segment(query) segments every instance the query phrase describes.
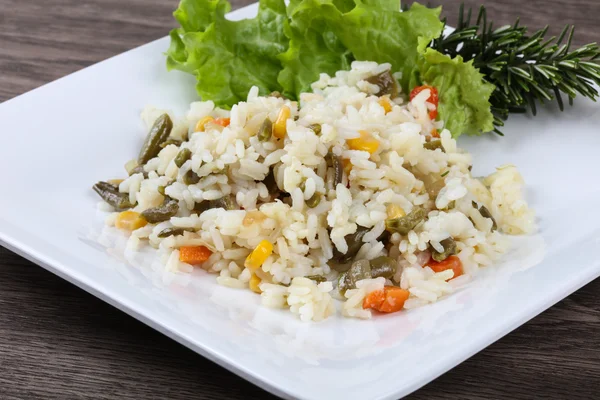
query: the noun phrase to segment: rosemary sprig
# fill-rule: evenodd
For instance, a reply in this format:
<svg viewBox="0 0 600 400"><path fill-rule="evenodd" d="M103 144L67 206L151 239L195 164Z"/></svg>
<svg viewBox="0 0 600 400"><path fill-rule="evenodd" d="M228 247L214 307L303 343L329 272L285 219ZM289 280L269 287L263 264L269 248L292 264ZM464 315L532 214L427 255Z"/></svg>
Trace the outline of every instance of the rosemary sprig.
<svg viewBox="0 0 600 400"><path fill-rule="evenodd" d="M474 65L484 74L486 80L497 86L490 99L494 118L495 132L501 134L500 130L510 113L520 113L529 111L536 116L536 103L556 100L562 112L564 105L562 95L566 95L570 105L578 93L595 101L599 94L594 84L600 85L600 47L594 42L570 51L575 26L566 26L558 37L545 38L548 26L529 35L526 27L519 25L519 19L512 25L507 25L494 29L492 21L488 21L485 7L481 6L475 22L471 23L472 9L465 10L464 5L460 5L459 16L455 31L437 39L430 45L435 49L452 57L459 55L466 61L473 60Z"/></svg>

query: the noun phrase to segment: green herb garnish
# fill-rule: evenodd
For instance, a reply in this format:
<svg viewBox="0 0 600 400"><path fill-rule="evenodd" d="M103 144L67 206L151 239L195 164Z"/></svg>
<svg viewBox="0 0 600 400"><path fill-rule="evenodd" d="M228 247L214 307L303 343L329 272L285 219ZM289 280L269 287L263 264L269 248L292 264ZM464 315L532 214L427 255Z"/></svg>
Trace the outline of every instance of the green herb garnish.
<svg viewBox="0 0 600 400"><path fill-rule="evenodd" d="M473 60L473 66L485 75L485 79L496 86L490 98L491 108L494 118L494 131L501 134L499 128L503 126L510 113L521 113L529 111L536 116L536 102L557 101L560 109L564 109L562 94L567 96L571 105L577 94L596 100L598 93L594 85L600 85L600 66L597 61L600 57L600 47L595 43L587 44L574 50L570 50L575 26L566 26L558 37L545 38L548 26L529 35L525 26L519 26L519 19L512 25L507 25L493 29L493 21L488 21L486 8L481 6L475 22L471 23L472 9L466 10L461 4L456 30L435 40L431 46L438 51L451 57L461 56L465 61Z"/></svg>

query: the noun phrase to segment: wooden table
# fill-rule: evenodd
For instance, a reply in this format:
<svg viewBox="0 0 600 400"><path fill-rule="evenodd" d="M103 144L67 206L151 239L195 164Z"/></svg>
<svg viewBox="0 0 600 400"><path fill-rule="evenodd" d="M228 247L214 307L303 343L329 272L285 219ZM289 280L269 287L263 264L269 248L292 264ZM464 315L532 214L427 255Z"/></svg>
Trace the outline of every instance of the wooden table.
<svg viewBox="0 0 600 400"><path fill-rule="evenodd" d="M224 398L247 399L269 398L268 394L90 295L9 251L0 247L0 399L220 399ZM596 280L488 348L410 396L414 399L539 398L573 398L590 399L600 397L600 281ZM0 102L82 68L165 35L174 24L170 14L177 4L177 0L0 0ZM489 16L499 23L510 23L518 16L533 29L550 23L555 34L565 22L577 24L576 44L598 40L597 17L600 13L600 2L596 0L512 0L488 1ZM459 0L443 1L451 22L455 19ZM251 1L239 0L233 2L237 8ZM577 265L565 265L565 274ZM474 6L479 1L467 1Z"/></svg>

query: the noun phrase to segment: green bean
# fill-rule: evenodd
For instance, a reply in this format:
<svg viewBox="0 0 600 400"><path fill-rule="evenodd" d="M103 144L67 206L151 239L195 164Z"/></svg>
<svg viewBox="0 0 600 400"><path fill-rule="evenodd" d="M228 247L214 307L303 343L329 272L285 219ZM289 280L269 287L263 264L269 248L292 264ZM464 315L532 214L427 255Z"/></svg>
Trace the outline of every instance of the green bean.
<svg viewBox="0 0 600 400"><path fill-rule="evenodd" d="M184 148L179 151L174 160L175 165L179 168L181 168L185 162L192 158L192 154L191 150L187 148Z"/></svg>
<svg viewBox="0 0 600 400"><path fill-rule="evenodd" d="M172 184L175 181L171 180L165 185L162 185L157 187L157 189L158 193L164 196L166 196L166 188Z"/></svg>
<svg viewBox="0 0 600 400"><path fill-rule="evenodd" d="M366 228L359 225L355 233L347 235L344 238L348 246L348 249L346 253L342 253L334 247L332 260L337 263L332 263L331 267L338 272L344 272L349 268L346 264L353 259L363 245L362 239L366 233L370 231L370 228ZM388 240L390 236L389 232L385 231L375 240L384 242Z"/></svg>
<svg viewBox="0 0 600 400"><path fill-rule="evenodd" d="M446 206L444 210L451 210L455 208L456 206L456 202L457 201L453 200L449 202L447 206Z"/></svg>
<svg viewBox="0 0 600 400"><path fill-rule="evenodd" d="M264 142L269 141L272 135L272 121L267 117L264 121L259 130L257 134L257 137L260 142Z"/></svg>
<svg viewBox="0 0 600 400"><path fill-rule="evenodd" d="M172 121L168 114L163 114L155 121L140 151L138 158L138 165L144 165L151 159L157 156L161 149L161 144L165 142L169 136L173 127Z"/></svg>
<svg viewBox="0 0 600 400"><path fill-rule="evenodd" d="M342 182L344 170L342 161L340 157L333 154L333 153L329 152L326 157L327 165L333 168L334 173L333 174L333 190Z"/></svg>
<svg viewBox="0 0 600 400"><path fill-rule="evenodd" d="M378 96L389 95L392 100L398 96L398 85L396 79L392 75L389 70L374 76L368 78L367 82L374 84L378 86L380 90L377 94Z"/></svg>
<svg viewBox="0 0 600 400"><path fill-rule="evenodd" d="M320 193L314 193L312 197L305 201L306 205L310 208L314 208L317 207L321 200L322 196Z"/></svg>
<svg viewBox="0 0 600 400"><path fill-rule="evenodd" d="M194 232L194 230L190 228L180 228L173 227L164 229L160 232L156 235L160 238L164 238L172 236L177 236L182 235L186 232Z"/></svg>
<svg viewBox="0 0 600 400"><path fill-rule="evenodd" d="M186 173L183 177L183 181L186 185L190 185L198 183L200 181L200 177L192 170L190 170L186 172Z"/></svg>
<svg viewBox="0 0 600 400"><path fill-rule="evenodd" d="M270 194L276 194L279 190L279 189L276 182L273 168L271 167L269 170L269 172L265 178L262 182L266 187Z"/></svg>
<svg viewBox="0 0 600 400"><path fill-rule="evenodd" d="M163 222L168 220L172 217L176 215L179 210L179 202L176 200L169 197L166 197L162 205L152 208L146 210L142 212L142 215L148 222L153 223Z"/></svg>
<svg viewBox="0 0 600 400"><path fill-rule="evenodd" d="M305 277L307 278L314 281L318 283L325 282L328 280L323 276L319 275L311 275Z"/></svg>
<svg viewBox="0 0 600 400"><path fill-rule="evenodd" d="M230 170L230 165L224 165L224 167L220 170L216 171L215 174L217 174L228 175Z"/></svg>
<svg viewBox="0 0 600 400"><path fill-rule="evenodd" d="M355 233L347 235L344 238L348 246L348 251L344 254L340 252L335 248L334 249L333 259L339 263L344 264L350 261L358 252L363 244L362 239L366 233L371 229L359 226Z"/></svg>
<svg viewBox="0 0 600 400"><path fill-rule="evenodd" d="M107 203L113 207L118 210L125 210L133 207L135 205L130 202L128 193L120 193L117 187L106 182L100 181L93 186L94 191Z"/></svg>
<svg viewBox="0 0 600 400"><path fill-rule="evenodd" d="M371 270L371 274L373 278L382 277L390 279L396 274L397 268L397 261L390 257L385 256L381 256L374 259L370 261Z"/></svg>
<svg viewBox="0 0 600 400"><path fill-rule="evenodd" d="M360 260L354 262L348 271L343 274L339 279L338 284L339 289L342 294L347 290L356 288L356 282L364 279L368 279L372 277L370 264L368 260Z"/></svg>
<svg viewBox="0 0 600 400"><path fill-rule="evenodd" d="M209 201L209 208L222 208L226 210L233 210L237 209L237 205L233 196L231 195L227 195L218 199Z"/></svg>
<svg viewBox="0 0 600 400"><path fill-rule="evenodd" d="M210 202L208 201L203 201L199 202L196 202L192 211L199 215L203 213L205 211L211 208L210 206Z"/></svg>
<svg viewBox="0 0 600 400"><path fill-rule="evenodd" d="M298 186L302 192L304 192L306 188L306 179L303 179Z"/></svg>
<svg viewBox="0 0 600 400"><path fill-rule="evenodd" d="M498 229L496 220L494 218L489 210L483 205L482 205L478 207L477 203L473 201L472 203L474 208L476 208L484 218L488 218L492 220L492 226L491 231L495 231Z"/></svg>
<svg viewBox="0 0 600 400"><path fill-rule="evenodd" d="M321 134L321 130L322 128L320 124L312 124L307 127L312 130L313 130L316 135L320 135Z"/></svg>
<svg viewBox="0 0 600 400"><path fill-rule="evenodd" d="M413 171L414 175L420 180L424 182L425 189L431 198L436 198L441 190L445 185L445 181L440 175L436 174L423 174L417 171Z"/></svg>
<svg viewBox="0 0 600 400"><path fill-rule="evenodd" d="M443 240L439 243L445 249L441 252L439 252L434 248L430 245L431 255L435 261L439 262L443 261L452 255L456 254L457 247L455 242L453 238L449 237L449 238Z"/></svg>
<svg viewBox="0 0 600 400"><path fill-rule="evenodd" d="M210 209L218 208L222 208L226 210L233 210L238 209L237 204L233 195L227 195L223 197L215 200L204 200L200 202L196 202L192 211L199 215L206 211Z"/></svg>
<svg viewBox="0 0 600 400"><path fill-rule="evenodd" d="M148 173L145 171L143 166L139 165L138 166L132 169L129 176L140 173L143 175L144 179L147 179L148 177Z"/></svg>
<svg viewBox="0 0 600 400"><path fill-rule="evenodd" d="M441 140L432 140L434 141L426 142L422 145L425 149L432 150L440 149L441 151L445 153L445 149L443 147Z"/></svg>
<svg viewBox="0 0 600 400"><path fill-rule="evenodd" d="M425 219L427 215L427 211L425 209L418 207L414 207L412 211L405 216L397 218L391 219L387 219L385 222L387 230L393 233L399 233L402 235L406 235L413 229L421 222Z"/></svg>
<svg viewBox="0 0 600 400"><path fill-rule="evenodd" d="M337 280L338 284L337 286L339 291L343 296L344 294L348 288L345 281L347 272L344 272L339 275Z"/></svg>

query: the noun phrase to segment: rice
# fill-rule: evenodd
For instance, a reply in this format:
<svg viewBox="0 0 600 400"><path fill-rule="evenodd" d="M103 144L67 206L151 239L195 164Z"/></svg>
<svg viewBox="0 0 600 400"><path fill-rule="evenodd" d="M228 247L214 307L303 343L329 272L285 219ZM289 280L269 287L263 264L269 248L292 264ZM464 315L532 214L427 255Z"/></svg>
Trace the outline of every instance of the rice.
<svg viewBox="0 0 600 400"><path fill-rule="evenodd" d="M450 132L428 117L435 105L428 102L429 90L424 90L408 102L402 96L391 100L393 110L387 112L381 104L381 88L367 81L372 76L389 71L391 65L355 61L350 71L339 71L333 76L322 74L309 93L302 94L298 103L281 97L259 96L258 88L251 88L246 101L234 105L230 111L219 109L210 101L192 103L184 117L175 120L171 138L183 140L182 145L168 144L143 166L143 173L135 173L120 183L118 189L134 206L133 211L140 213L161 206L167 197L178 202L177 212L163 221L133 230L126 249L134 253L146 244L156 248L168 273L189 273L196 267L180 260L182 246L204 246L213 253L195 266L217 275L218 284L238 289L250 289L261 293L261 303L267 307L287 309L303 321L320 321L336 313L335 298L342 300L341 315L354 318L371 318L372 310L362 308L365 296L388 285L396 286L408 293L405 310L436 302L471 280L480 268L492 265L509 248L505 234L528 234L535 230L535 217L524 198L524 181L515 166L504 166L483 179L471 176L472 156L458 147ZM349 261L390 259L398 265L386 278L373 276L371 271L347 288L338 288L339 273L331 268L349 252ZM284 106L290 110L283 138L259 138L256 134L267 117L275 122ZM387 214L392 206L404 215L423 211L425 216L401 233L389 224L395 218ZM430 258L447 252L460 262L462 275L456 276L452 268L434 272ZM195 132L198 121L206 116L229 118L229 126L207 123L202 132ZM120 216L110 205L98 206L107 213L106 225L122 227ZM148 128L164 111L149 107L142 112L142 119ZM191 157L181 164L174 161L182 149L188 149ZM160 233L167 229L180 229L177 234L165 237ZM249 260L257 253L261 257L255 266ZM434 151L425 143L440 140ZM377 145L365 148L365 137ZM439 138L433 137L434 128L439 131Z"/></svg>

